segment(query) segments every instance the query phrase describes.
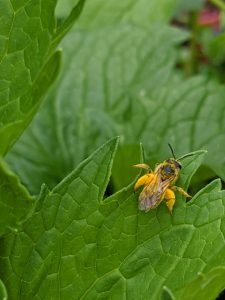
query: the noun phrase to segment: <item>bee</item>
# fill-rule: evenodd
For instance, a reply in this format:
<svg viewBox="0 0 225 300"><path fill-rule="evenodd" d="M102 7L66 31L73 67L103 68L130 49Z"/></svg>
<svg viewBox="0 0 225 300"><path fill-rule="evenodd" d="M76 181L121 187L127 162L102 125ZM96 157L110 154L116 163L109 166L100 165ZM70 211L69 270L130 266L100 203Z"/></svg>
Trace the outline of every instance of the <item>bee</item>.
<svg viewBox="0 0 225 300"><path fill-rule="evenodd" d="M137 168L146 169L148 173L140 177L135 184L134 188L135 192L139 187L144 186L144 187L139 196L139 204L138 206L141 211L149 212L148 211L155 208L164 200L169 211L171 214L176 200L174 191L178 192L187 198L191 198L191 196L180 187L174 185L178 178L182 167L180 160L189 156L193 155L192 153L188 154L176 159L172 148L170 144L168 144L171 150L173 157L166 160L156 166L154 171L151 170L149 165L145 164L138 164L133 166Z"/></svg>

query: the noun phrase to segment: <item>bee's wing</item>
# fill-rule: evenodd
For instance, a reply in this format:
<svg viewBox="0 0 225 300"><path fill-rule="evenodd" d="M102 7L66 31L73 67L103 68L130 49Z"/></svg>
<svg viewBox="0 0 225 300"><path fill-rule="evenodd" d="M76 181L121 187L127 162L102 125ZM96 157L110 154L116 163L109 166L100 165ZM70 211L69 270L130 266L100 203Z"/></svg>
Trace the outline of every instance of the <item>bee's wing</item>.
<svg viewBox="0 0 225 300"><path fill-rule="evenodd" d="M169 186L170 182L169 180L162 181L160 175L156 174L154 179L146 186L140 194L139 199L139 209L146 212L153 208L157 207L160 203L162 201L163 195L165 191Z"/></svg>

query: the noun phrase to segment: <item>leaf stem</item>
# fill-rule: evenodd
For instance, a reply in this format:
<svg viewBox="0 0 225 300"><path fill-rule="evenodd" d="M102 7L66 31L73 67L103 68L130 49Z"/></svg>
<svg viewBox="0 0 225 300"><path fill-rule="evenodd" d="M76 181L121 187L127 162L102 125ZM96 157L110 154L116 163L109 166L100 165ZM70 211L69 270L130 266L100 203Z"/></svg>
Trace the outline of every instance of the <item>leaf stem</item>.
<svg viewBox="0 0 225 300"><path fill-rule="evenodd" d="M199 65L198 60L198 50L197 37L196 37L198 29L198 22L197 24L198 16L198 12L194 11L192 12L190 12L189 19L189 23L191 30L190 52L189 71L189 75L193 75L193 74L197 73Z"/></svg>

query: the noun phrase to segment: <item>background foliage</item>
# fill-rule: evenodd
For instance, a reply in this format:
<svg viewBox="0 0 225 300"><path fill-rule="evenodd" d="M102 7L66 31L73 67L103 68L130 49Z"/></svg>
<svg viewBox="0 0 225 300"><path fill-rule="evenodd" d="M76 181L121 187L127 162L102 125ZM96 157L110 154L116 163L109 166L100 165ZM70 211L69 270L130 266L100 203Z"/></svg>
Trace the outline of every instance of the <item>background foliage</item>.
<svg viewBox="0 0 225 300"><path fill-rule="evenodd" d="M151 294L153 299L186 299L187 295L195 299L214 299L224 289L224 211L225 197L218 177L225 180L225 158L223 149L225 144L224 59L223 6L220 1L214 1L218 6L211 6L204 1L187 1L164 0L140 1L128 0L117 2L112 0L62 1L46 1L27 1L21 2L4 0L1 4L2 12L0 19L0 152L7 162L2 160L0 168L0 232L2 236L0 246L0 297L5 298L8 292L9 299L106 299L138 299L140 292L144 300ZM172 217L163 205L146 215L137 211L137 199L131 183L137 174L129 167L140 160L140 141L144 146L144 157L151 165L170 156L166 142L172 143L177 157L194 150L194 155L185 160L179 184L187 189L194 174L190 189L192 194L199 191L187 205L179 197ZM203 11L209 8L219 14L219 25L203 24ZM119 145L117 140L114 136L121 136ZM46 99L40 108L44 94Z"/></svg>

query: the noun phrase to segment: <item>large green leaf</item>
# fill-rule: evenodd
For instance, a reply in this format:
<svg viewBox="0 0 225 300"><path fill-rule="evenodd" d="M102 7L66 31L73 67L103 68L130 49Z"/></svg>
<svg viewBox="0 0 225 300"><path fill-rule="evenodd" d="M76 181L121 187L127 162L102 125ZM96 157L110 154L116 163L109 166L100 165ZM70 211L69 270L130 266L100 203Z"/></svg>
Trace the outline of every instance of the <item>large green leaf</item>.
<svg viewBox="0 0 225 300"><path fill-rule="evenodd" d="M43 97L50 85L56 77L59 64L60 55L55 55L51 56L53 51L52 44L57 45L55 40L56 36L55 32L57 29L55 22L54 12L56 0L46 1L15 1L3 0L0 4L0 138L1 142L0 147L0 154L4 155L21 134L32 118L40 104ZM65 34L67 30L73 22L75 18L70 18L66 23L63 32L59 30L60 38ZM61 40L58 37L57 41Z"/></svg>
<svg viewBox="0 0 225 300"><path fill-rule="evenodd" d="M175 295L198 276L199 272L208 272L213 268L225 264L224 251L225 215L225 192L220 190L220 182L216 180L202 190L187 204L178 196L172 216L163 203L156 209L148 213L137 211L137 194L134 194L132 185L104 200L103 196L111 173L112 162L117 144L117 140L113 139L101 147L56 187L50 192L44 189L38 202L34 213L24 225L23 230L17 234L10 234L1 239L1 247L0 274L7 288L10 299L109 299L140 299L140 294L143 299L158 299L165 285ZM178 185L186 189L193 174L203 159L205 151L197 151L183 161L182 173ZM198 299L206 299L200 294Z"/></svg>
<svg viewBox="0 0 225 300"><path fill-rule="evenodd" d="M18 299L18 292L20 291L19 299L59 299L61 292L64 299L75 299L76 295L82 291L82 285L87 286L92 279L94 266L91 267L93 260L91 257L95 250L92 247L93 239L103 218L98 210L99 204L103 197L106 186L108 182L117 140L114 139L99 149L94 155L85 161L70 175L61 182L53 191L49 192L44 189L37 203L36 209L33 215L24 225L24 230L14 236L10 234L1 240L0 247L1 251L0 276L6 285L10 299ZM76 256L71 256L70 267L66 264L69 262L67 256L71 250L74 255L77 253L85 264L90 265L90 269L85 267L80 269L81 273L79 279L72 269L74 265L73 260ZM80 286L66 288L67 284L66 281L75 279L84 281ZM84 261L86 254L91 260ZM87 218L86 225L82 222ZM84 233L84 241L82 236ZM19 256L16 253L18 250Z"/></svg>
<svg viewBox="0 0 225 300"><path fill-rule="evenodd" d="M17 232L20 228L22 223L29 213L33 204L33 200L26 190L21 184L18 179L16 175L11 172L6 164L2 161L0 161L0 236L8 232L13 231Z"/></svg>
<svg viewBox="0 0 225 300"><path fill-rule="evenodd" d="M148 101L145 96L150 92L160 99L161 95L162 85L167 85L170 80L172 66L175 62L176 54L174 47L187 36L178 30L163 26L159 28L154 26L149 30L133 25L118 25L106 29L102 29L91 32L82 31L71 33L65 40L62 45L64 53L63 71L43 109L21 141L14 149L14 153L9 159L11 164L15 165L16 170L31 190L37 193L43 181L52 187L69 172L76 165L91 153L94 148L114 135L121 135L125 144L134 144L134 149L138 148L142 133L151 119L147 116L154 113L157 105L153 100ZM28 171L37 174L31 181ZM159 113L165 108L161 107Z"/></svg>
<svg viewBox="0 0 225 300"><path fill-rule="evenodd" d="M78 26L84 28L89 27L93 28L126 22L134 22L141 25L147 25L152 22L163 23L168 21L171 17L176 6L179 1L175 0L138 0L140 1L132 0L127 0L119 1L109 0L105 1L101 0L87 0L86 3L85 9L77 25ZM59 0L57 8L57 15L61 18L68 14L69 11L74 4L74 0Z"/></svg>
<svg viewBox="0 0 225 300"><path fill-rule="evenodd" d="M164 26L158 27L152 26L148 29L134 25L119 25L93 31L74 31L63 41L62 45L65 55L62 72L46 105L21 141L15 148L9 159L10 163L20 175L31 191L37 193L43 181L53 186L58 182L95 148L114 135L120 135L122 139L121 147L125 146L120 152L124 155L127 149L137 149L140 141L144 144L146 151L146 156L151 162L159 161L168 156L167 141L172 144L178 156L200 148L207 149L209 153L205 164L225 180L225 159L223 146L225 142L223 113L225 109L224 95L225 87L212 80L208 80L205 76L198 76L184 80L181 76L177 76L174 67L176 59L175 47L185 36L180 31ZM123 187L130 179L116 171L114 178L116 188ZM115 170L123 169L125 173L129 173L128 164L135 163L118 157ZM31 181L29 174L31 170L37 175ZM131 150L133 158L138 159L138 153ZM118 176L123 177L118 184ZM76 150L76 156L72 155Z"/></svg>

